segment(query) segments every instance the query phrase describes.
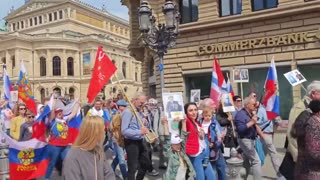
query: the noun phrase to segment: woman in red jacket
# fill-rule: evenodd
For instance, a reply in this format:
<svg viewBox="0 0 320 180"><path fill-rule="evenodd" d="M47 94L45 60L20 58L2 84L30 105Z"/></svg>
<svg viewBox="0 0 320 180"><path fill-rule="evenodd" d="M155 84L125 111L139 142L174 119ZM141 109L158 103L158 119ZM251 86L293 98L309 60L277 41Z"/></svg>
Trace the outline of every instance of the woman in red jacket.
<svg viewBox="0 0 320 180"><path fill-rule="evenodd" d="M196 104L194 103L189 103L184 106L184 108L186 115L186 121L182 121L182 130L189 133L189 134L186 141L185 150L186 153L189 157L191 161L196 172L196 180L206 180L204 179L210 180L214 180L216 179L215 174L212 167L210 163L205 167L203 167L203 160L204 160L206 156L205 151L206 148L209 148L206 143L204 139L204 133L202 129L201 130L201 125L197 122L198 114L198 109Z"/></svg>

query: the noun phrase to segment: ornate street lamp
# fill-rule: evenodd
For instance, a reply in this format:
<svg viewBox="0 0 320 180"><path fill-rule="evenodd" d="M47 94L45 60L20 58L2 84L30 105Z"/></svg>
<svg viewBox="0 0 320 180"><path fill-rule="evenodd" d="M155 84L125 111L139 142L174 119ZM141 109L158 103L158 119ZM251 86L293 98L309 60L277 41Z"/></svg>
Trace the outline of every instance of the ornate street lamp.
<svg viewBox="0 0 320 180"><path fill-rule="evenodd" d="M142 34L142 38L145 44L152 49L156 51L159 57L160 61L159 68L161 80L161 93L163 92L164 86L163 57L166 52L167 54L167 49L175 47L176 43L176 39L178 34L178 26L180 18L180 15L176 7L171 0L166 0L166 1L163 7L163 12L165 19L165 24L160 23L156 26L156 19L152 14L152 10L149 6L147 1L143 0L138 8L139 18L140 31Z"/></svg>

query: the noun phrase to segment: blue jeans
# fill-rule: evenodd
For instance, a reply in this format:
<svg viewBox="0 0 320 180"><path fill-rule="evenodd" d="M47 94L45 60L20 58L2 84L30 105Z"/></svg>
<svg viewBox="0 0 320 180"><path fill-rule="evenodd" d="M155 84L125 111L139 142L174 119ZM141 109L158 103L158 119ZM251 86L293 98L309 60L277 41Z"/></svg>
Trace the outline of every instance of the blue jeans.
<svg viewBox="0 0 320 180"><path fill-rule="evenodd" d="M204 151L205 155L204 156L204 162L208 163L209 161L209 157L210 153L209 144L208 135L206 134L204 138L204 139L206 143L206 149Z"/></svg>
<svg viewBox="0 0 320 180"><path fill-rule="evenodd" d="M114 172L116 168L119 163L121 173L123 177L123 179L126 179L127 177L127 172L126 161L124 155L124 149L122 147L118 146L118 144L114 142L113 143L114 150L116 154L116 156L113 160L111 166L113 168Z"/></svg>
<svg viewBox="0 0 320 180"><path fill-rule="evenodd" d="M220 180L226 180L226 162L222 153L220 149L219 152L219 159L217 161L211 162L211 164L213 168L217 173L217 178Z"/></svg>
<svg viewBox="0 0 320 180"><path fill-rule="evenodd" d="M68 151L71 148L68 146L58 146L48 145L47 150L48 150L48 154L50 158L49 164L47 168L45 177L46 179L50 179L50 177L54 168L56 164L60 157L62 161L64 160L66 156Z"/></svg>
<svg viewBox="0 0 320 180"><path fill-rule="evenodd" d="M208 165L206 168L204 168L202 163L206 156L205 153L205 151L204 151L196 157L190 157L189 155L189 158L195 170L196 174L196 180L206 180L204 179L211 180L216 180L216 178L212 167L210 163Z"/></svg>

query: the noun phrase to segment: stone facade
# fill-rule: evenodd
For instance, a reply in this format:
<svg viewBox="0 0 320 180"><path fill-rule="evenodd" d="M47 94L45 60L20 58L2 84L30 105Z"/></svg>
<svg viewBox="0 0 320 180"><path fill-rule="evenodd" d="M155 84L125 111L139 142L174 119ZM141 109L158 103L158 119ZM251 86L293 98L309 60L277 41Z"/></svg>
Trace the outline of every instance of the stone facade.
<svg viewBox="0 0 320 180"><path fill-rule="evenodd" d="M29 79L36 99L40 101L54 90L59 90L62 96L69 94L73 97L80 97L83 102L86 102L86 97L98 45L102 45L106 53L118 68L117 75L121 81L124 89L130 98L137 91L142 91L141 74L141 62L136 60L129 55L128 47L130 40L129 22L112 15L105 11L79 1L69 0L31 0L23 6L9 14L5 19L7 22L9 32L0 34L0 59L3 65L5 65L10 78L13 83L17 81L20 69L20 62L23 60L26 67ZM117 84L117 80L113 77L112 82L105 86L103 90L106 98L111 98L115 97L119 94L120 90Z"/></svg>
<svg viewBox="0 0 320 180"><path fill-rule="evenodd" d="M184 92L185 101L189 101L189 90L197 87L197 82L188 82L188 80L200 76L205 78L206 76L210 79L212 70L213 61L214 55L218 59L223 71L232 78L233 69L243 68L249 69L250 79L260 79L258 83L259 87L255 86L254 82L245 85L244 91L248 92L249 90L262 91L264 82L270 62L273 56L277 67L282 71L289 71L298 68L306 74L308 82L303 84L306 86L311 80L320 79L316 72L320 70L319 62L320 54L320 35L319 31L320 23L320 1L284 0L278 0L278 7L256 11L252 11L252 0L242 0L242 9L241 14L222 17L219 14L219 1L202 0L198 2L198 20L190 23L180 24L176 48L169 50L164 59L165 88L172 92ZM293 103L298 101L304 93L300 86L296 86L291 89L287 82L286 86L280 84L280 97L290 94L285 100L289 102L282 101L282 108L287 112L283 115L287 118L288 110ZM142 61L142 80L144 89L150 93L149 71L150 59L154 59L156 66L158 63L156 55L145 48L144 56L135 56L137 60ZM133 12L130 20L131 36L135 37L139 34L138 29L138 16L136 10L139 4L139 0L121 1ZM160 8L164 3L164 1L149 0L154 15L160 14L160 22L163 21L162 13ZM135 55L137 51L141 52L141 46L135 41L131 41L131 54ZM157 71L155 80L157 97L160 97L160 91L159 74ZM241 94L239 85L233 82L231 78L232 85L236 94ZM210 80L209 81L204 88L207 93L210 88ZM283 75L278 72L278 77L284 79ZM263 43L259 44L261 39L265 39ZM174 1L178 4L182 1ZM204 53L199 53L199 51L204 51ZM312 71L313 74L307 74ZM230 44L234 43L231 48Z"/></svg>

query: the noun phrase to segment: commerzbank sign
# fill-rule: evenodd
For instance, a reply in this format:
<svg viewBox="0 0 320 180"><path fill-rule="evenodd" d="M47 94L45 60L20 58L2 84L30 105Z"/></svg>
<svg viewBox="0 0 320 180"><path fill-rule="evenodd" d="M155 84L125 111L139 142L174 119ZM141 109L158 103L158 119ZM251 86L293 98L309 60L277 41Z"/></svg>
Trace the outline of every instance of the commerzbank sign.
<svg viewBox="0 0 320 180"><path fill-rule="evenodd" d="M246 50L262 48L274 47L286 45L291 45L309 42L312 42L320 39L320 30L316 30L318 31L311 31L294 33L272 36L249 39L234 41L224 42L199 46L197 50L197 54L200 55L205 55L215 53L231 52L232 51Z"/></svg>

